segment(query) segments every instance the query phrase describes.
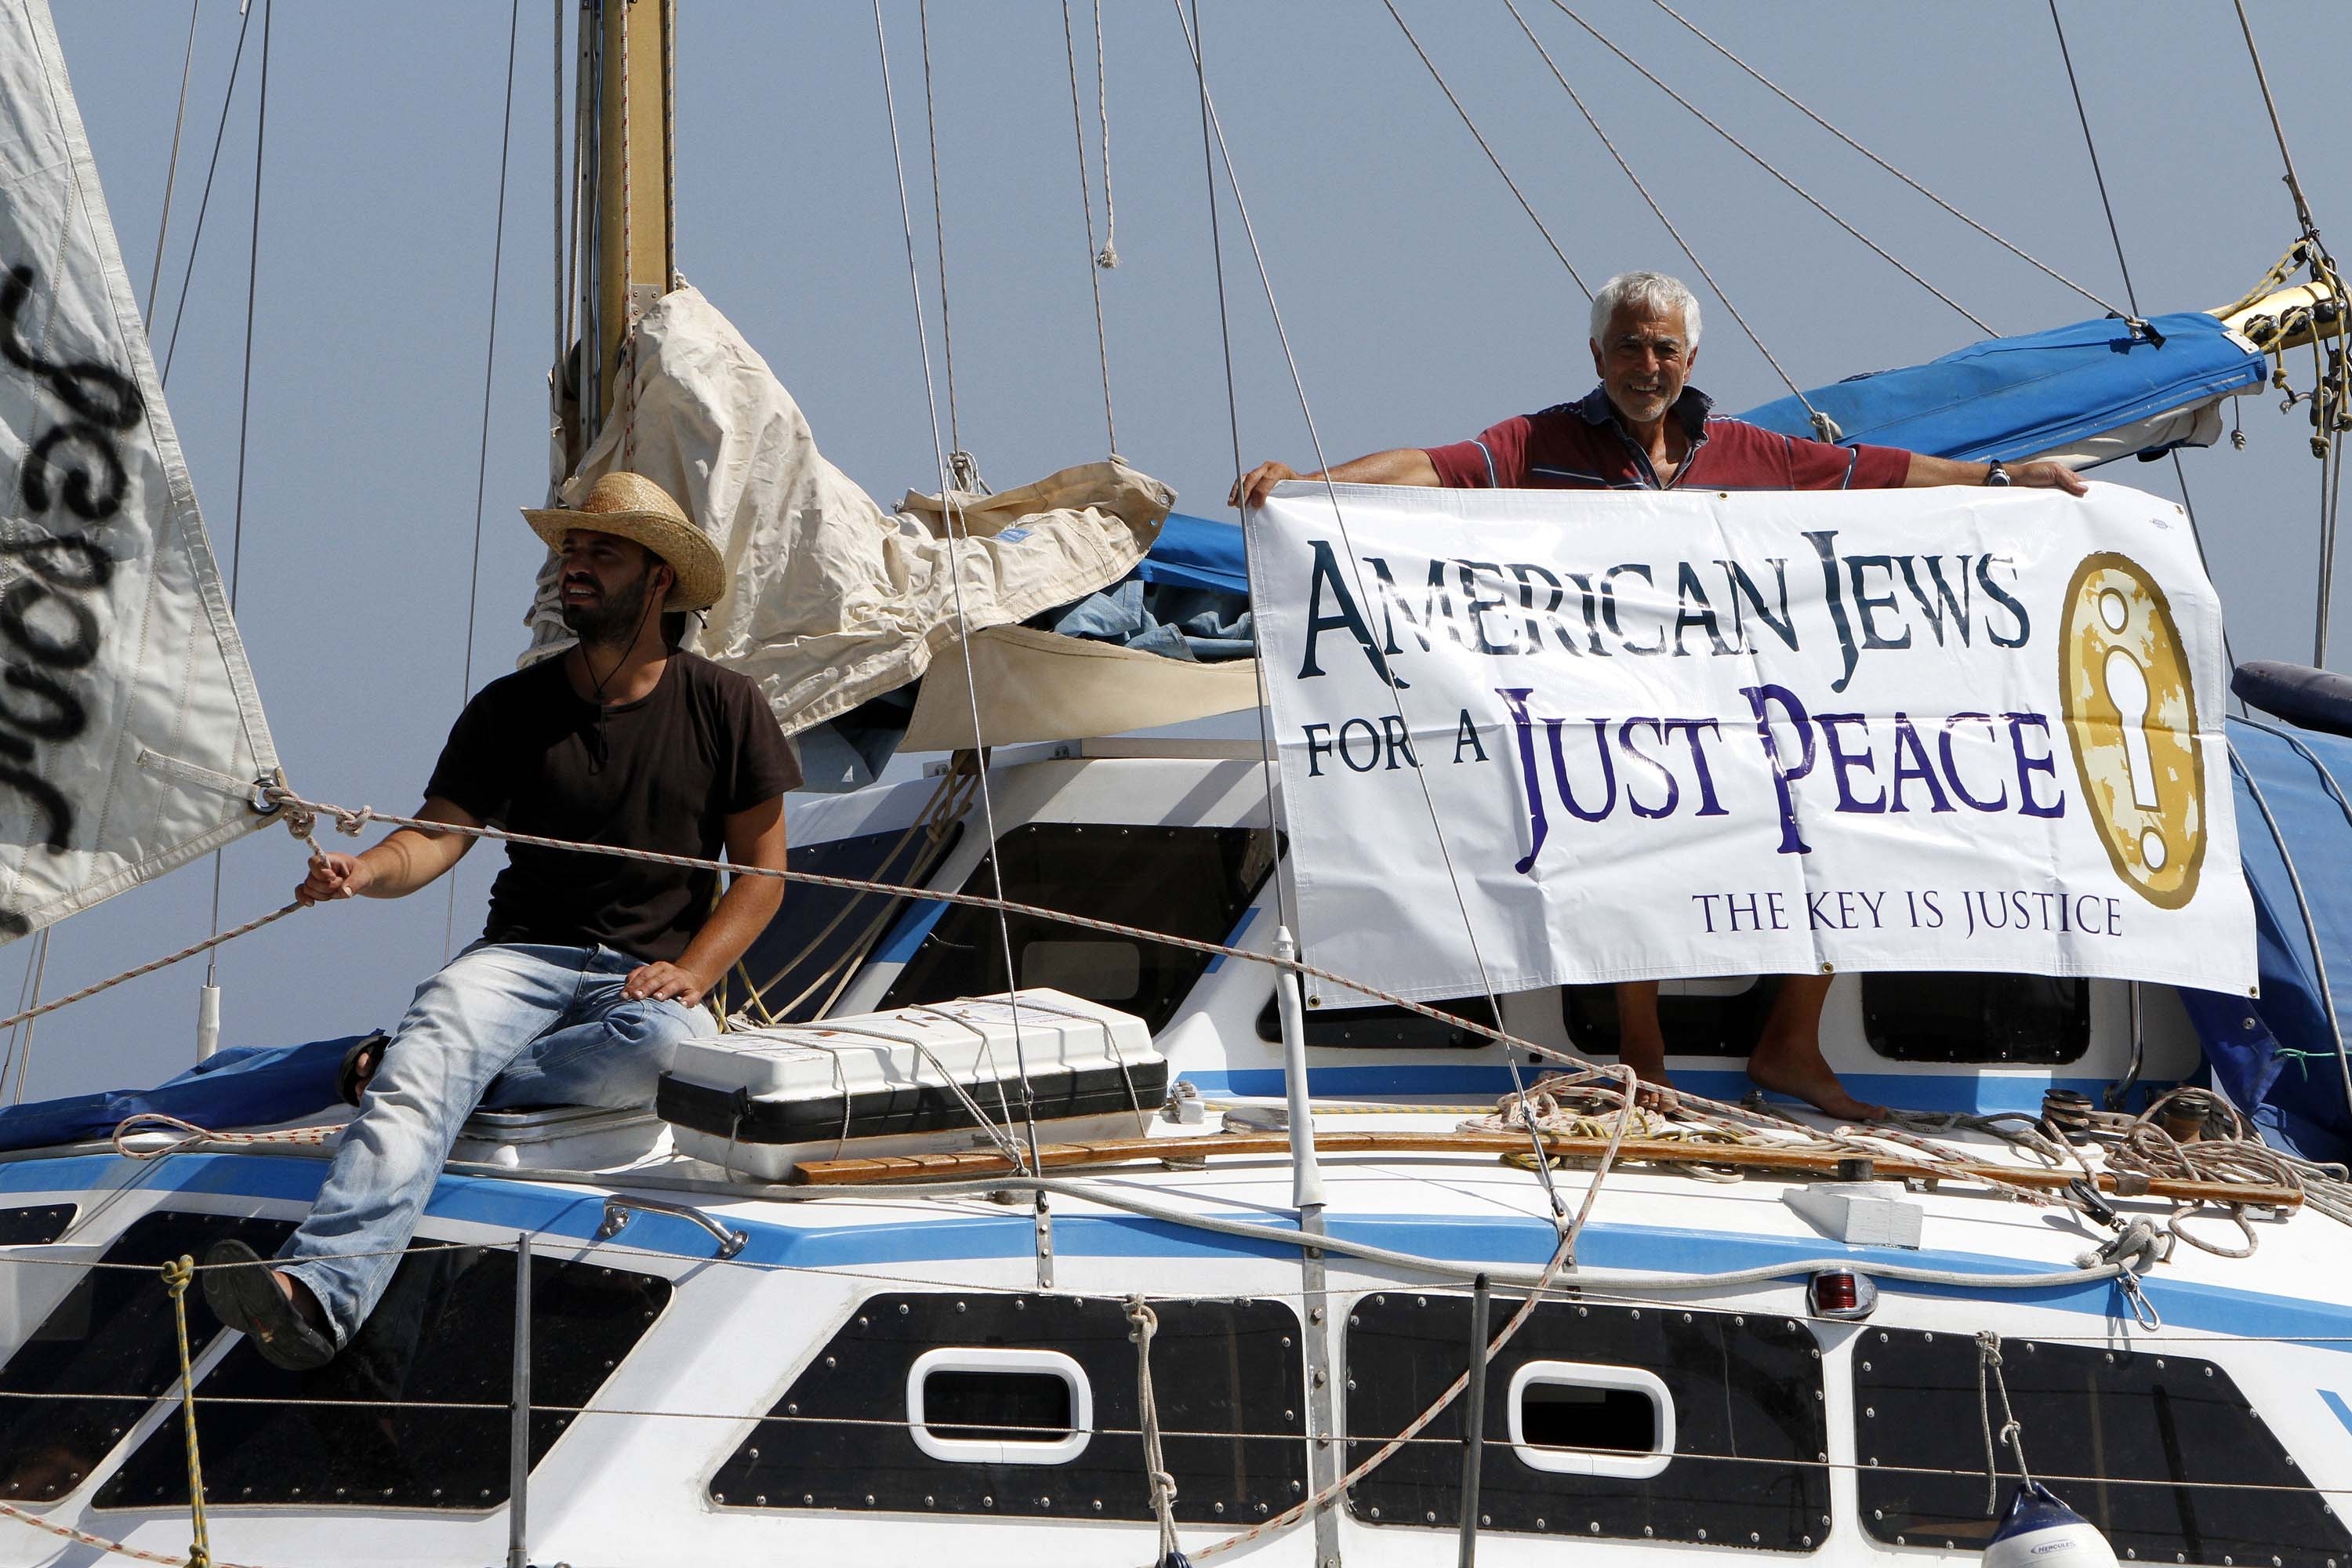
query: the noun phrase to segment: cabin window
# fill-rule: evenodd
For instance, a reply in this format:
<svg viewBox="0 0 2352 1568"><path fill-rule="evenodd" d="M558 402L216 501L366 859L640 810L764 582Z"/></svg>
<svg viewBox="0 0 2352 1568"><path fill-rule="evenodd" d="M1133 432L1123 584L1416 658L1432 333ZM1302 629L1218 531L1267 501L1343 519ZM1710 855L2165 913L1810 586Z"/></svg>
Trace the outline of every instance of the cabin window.
<svg viewBox="0 0 2352 1568"><path fill-rule="evenodd" d="M2305 1471L2221 1367L2196 1357L2084 1344L2003 1339L2001 1371L2034 1475L2104 1533L2119 1559L2146 1562L2323 1568L2352 1552L2352 1535L2313 1488ZM1860 1509L1866 1531L1882 1542L1956 1550L1981 1548L1997 1524L1988 1514L1978 1345L1970 1335L1871 1329L1856 1339L1853 1352ZM1997 1510L2005 1510L2019 1474L2014 1455L2000 1447Z"/></svg>
<svg viewBox="0 0 2352 1568"><path fill-rule="evenodd" d="M515 1254L510 1250L427 1243L403 1259L383 1299L350 1344L327 1366L303 1374L273 1368L241 1342L199 1385L203 1426L206 1496L209 1506L281 1504L481 1510L505 1503L509 1493ZM541 1460L656 1321L673 1291L667 1279L584 1262L532 1258L532 1393L531 1463ZM98 1508L186 1507L185 1439L174 1419L158 1426L98 1493Z"/></svg>
<svg viewBox="0 0 2352 1568"><path fill-rule="evenodd" d="M1308 1047L1339 1048L1475 1049L1493 1043L1489 1037L1389 1004L1365 1007L1310 1008L1304 1013L1305 1043ZM1489 1027L1497 1027L1495 1005L1484 995L1432 1002L1429 1005ZM1255 1020L1260 1039L1278 1043L1281 1037L1278 1001L1271 994Z"/></svg>
<svg viewBox="0 0 2352 1568"><path fill-rule="evenodd" d="M2078 1060L2089 1047L2089 983L2079 978L1996 973L1885 972L1863 975L1862 991L1865 1038L1877 1055L1897 1061L1984 1065L2062 1065Z"/></svg>
<svg viewBox="0 0 2352 1568"><path fill-rule="evenodd" d="M823 1016L866 953L882 944L910 917L937 907L909 900L794 882L778 914L726 978L726 1005L730 1011L747 1007L755 993L760 1005L779 1023L804 1023ZM789 847L790 869L852 879L908 885L921 883L952 851L963 832L961 821L949 824L936 843L920 826Z"/></svg>
<svg viewBox="0 0 2352 1568"><path fill-rule="evenodd" d="M1263 829L1031 822L1006 833L962 886L964 892L994 896L1000 858L1005 899L1212 942L1222 942L1254 900L1272 866L1271 838ZM1171 1020L1207 964L1210 954L1098 933L1018 914L1006 918L1015 970L1024 985L1045 984L1140 1016L1155 1033ZM1006 991L1003 938L995 910L959 906L943 913L879 1004L885 1009Z"/></svg>
<svg viewBox="0 0 2352 1568"><path fill-rule="evenodd" d="M0 1208L0 1247L42 1245L55 1242L70 1226L77 1213L77 1205L70 1204Z"/></svg>
<svg viewBox="0 0 2352 1568"><path fill-rule="evenodd" d="M1115 1298L895 1291L867 1298L813 1355L708 1483L710 1501L726 1508L1149 1521L1152 1515L1144 1477L1136 1351L1124 1305ZM1279 1514L1305 1495L1307 1474L1299 1313L1282 1300L1159 1300L1151 1361L1166 1468L1177 1481L1176 1515L1189 1525L1241 1527Z"/></svg>
<svg viewBox="0 0 2352 1568"><path fill-rule="evenodd" d="M927 1456L948 1462L1044 1465L1061 1464L1083 1453L1093 1430L1091 1392L1083 1368L1067 1354L1047 1350L941 1347L920 1354L908 1370L906 1386L908 1419L915 1445Z"/></svg>
<svg viewBox="0 0 2352 1568"><path fill-rule="evenodd" d="M1642 1368L1534 1360L1521 1365L1512 1376L1509 1392L1510 1442L1519 1459L1533 1468L1565 1474L1616 1476L1644 1479L1664 1470L1675 1453L1674 1401L1661 1378Z"/></svg>
<svg viewBox="0 0 2352 1568"><path fill-rule="evenodd" d="M101 1256L103 1266L79 1274L0 1370L0 1498L35 1501L51 1500L77 1489L146 1412L146 1404L173 1388L179 1373L172 1305L159 1274L162 1264L184 1255L200 1258L216 1240L241 1239L264 1255L274 1253L294 1228L290 1222L162 1211L142 1215L125 1227ZM197 1288L184 1296L191 1352L199 1352L221 1329ZM46 1277L70 1274L62 1268L32 1270L33 1289Z"/></svg>
<svg viewBox="0 0 2352 1568"><path fill-rule="evenodd" d="M1662 982L1659 1002L1660 1025L1670 1055L1744 1058L1753 1047L1781 983L1776 975ZM1621 1034L1614 986L1600 984L1562 987L1563 1016L1570 1040L1588 1054L1614 1056L1620 1051Z"/></svg>
<svg viewBox="0 0 2352 1568"><path fill-rule="evenodd" d="M1555 1300L1541 1303L1489 1365L1479 1510L1492 1530L1534 1534L1707 1544L1786 1552L1811 1552L1828 1538L1830 1509L1822 1365L1813 1335L1801 1321L1774 1315ZM1345 1344L1347 1465L1360 1464L1430 1405L1469 1365L1470 1302L1465 1294L1386 1292L1360 1297L1349 1310ZM1358 1521L1384 1527L1457 1529L1465 1400L1457 1399L1412 1442L1350 1489L1348 1507ZM1498 1300L1491 1322L1499 1328L1516 1304Z"/></svg>

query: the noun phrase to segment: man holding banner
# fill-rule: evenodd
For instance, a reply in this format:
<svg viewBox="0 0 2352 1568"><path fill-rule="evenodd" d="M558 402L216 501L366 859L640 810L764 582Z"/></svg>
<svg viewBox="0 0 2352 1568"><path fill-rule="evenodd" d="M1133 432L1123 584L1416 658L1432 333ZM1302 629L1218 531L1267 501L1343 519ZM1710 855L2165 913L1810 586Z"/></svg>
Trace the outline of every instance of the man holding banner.
<svg viewBox="0 0 2352 1568"><path fill-rule="evenodd" d="M1590 349L1601 384L1581 400L1503 421L1471 439L1436 447L1387 449L1304 476L1281 462L1264 462L1236 480L1231 504L1259 508L1277 483L1301 478L1342 483L1456 489L1641 490L1846 490L1958 486L2051 488L2083 496L2089 487L2058 462L1961 462L1891 447L1838 445L1790 437L1711 414L1711 399L1687 383L1701 333L1700 303L1681 281L1654 272L1629 272L1611 279L1591 300ZM1799 1098L1843 1120L1874 1120L1885 1110L1848 1094L1822 1056L1817 1033L1830 979L1808 972L1787 977L1748 1060L1748 1075L1763 1088ZM1628 980L1616 984L1622 1059L1649 1083L1667 1085L1656 980Z"/></svg>

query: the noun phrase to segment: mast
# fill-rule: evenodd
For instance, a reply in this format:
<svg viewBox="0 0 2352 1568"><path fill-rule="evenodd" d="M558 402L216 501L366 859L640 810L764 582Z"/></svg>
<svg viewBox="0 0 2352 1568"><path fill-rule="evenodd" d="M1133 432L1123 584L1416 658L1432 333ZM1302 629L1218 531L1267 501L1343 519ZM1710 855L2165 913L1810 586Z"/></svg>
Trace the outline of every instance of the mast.
<svg viewBox="0 0 2352 1568"><path fill-rule="evenodd" d="M577 279L580 329L570 363L557 379L563 468L568 475L616 405L616 388L626 380L625 356L635 323L654 302L676 287L674 201L675 0L580 0L574 146L577 165L572 243L579 260Z"/></svg>

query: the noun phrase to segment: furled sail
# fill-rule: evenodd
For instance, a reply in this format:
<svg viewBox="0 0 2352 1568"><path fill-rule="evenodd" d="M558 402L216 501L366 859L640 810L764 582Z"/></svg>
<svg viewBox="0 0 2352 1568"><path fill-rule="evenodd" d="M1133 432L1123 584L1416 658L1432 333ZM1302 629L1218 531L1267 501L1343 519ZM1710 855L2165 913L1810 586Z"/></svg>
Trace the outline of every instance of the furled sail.
<svg viewBox="0 0 2352 1568"><path fill-rule="evenodd" d="M0 0L0 941L19 936L205 853L268 820L248 804L254 784L276 773L277 758L161 390L45 0Z"/></svg>
<svg viewBox="0 0 2352 1568"><path fill-rule="evenodd" d="M1858 376L1806 393L1806 401L1835 422L1841 440L1873 443L1965 460L2055 458L2078 468L2183 445L2210 446L2221 434L2220 402L2264 383L2268 362L2252 342L2210 313L2158 316L2138 331L2119 318L2098 319L2028 335L1986 340L1923 364ZM1740 417L1791 437L1816 434L1804 405L1792 395L1750 409Z"/></svg>
<svg viewBox="0 0 2352 1568"><path fill-rule="evenodd" d="M993 496L957 496L961 540L950 545L938 497L908 495L896 514L883 508L819 453L804 416L761 357L702 295L688 287L660 299L638 322L625 393L563 493L580 494L609 469L630 468L662 483L715 539L730 581L691 647L756 680L787 733L796 733L920 677L962 626L974 633L1019 622L1117 582L1140 561L1175 498L1166 486L1117 461L1085 465ZM552 563L539 583L526 661L570 643L555 605Z"/></svg>

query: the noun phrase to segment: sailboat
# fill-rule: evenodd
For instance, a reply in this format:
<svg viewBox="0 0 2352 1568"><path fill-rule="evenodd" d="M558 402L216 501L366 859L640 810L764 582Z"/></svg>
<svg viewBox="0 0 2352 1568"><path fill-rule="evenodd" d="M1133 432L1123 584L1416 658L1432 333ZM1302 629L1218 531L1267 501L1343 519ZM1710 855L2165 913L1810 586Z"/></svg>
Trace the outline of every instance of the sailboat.
<svg viewBox="0 0 2352 1568"><path fill-rule="evenodd" d="M1609 1067L1617 1023L1603 988L1556 984L1431 1001L1299 957L1292 795L1260 742L1128 731L1260 709L1262 672L1244 658L1253 563L1235 527L1174 512L1168 487L1114 459L990 494L945 450L935 487L881 507L824 459L793 396L717 305L677 278L667 224L668 5L588 4L578 37L578 349L551 376L558 498L625 466L669 485L720 543L737 582L697 638L749 673L840 788L793 799L788 910L729 983L730 1032L681 1054L652 1109L486 1111L470 1122L383 1308L328 1369L284 1373L213 1321L174 1262L229 1237L268 1253L303 1215L346 1112L330 1103L345 1039L216 1056L169 1085L0 1113L0 1554L11 1560L637 1563L952 1554L960 1561L1557 1561L1568 1551L1699 1563L1764 1552L1841 1563L2090 1545L2009 1499L2060 1498L2118 1560L2333 1568L2351 1552L2349 1188L2327 1053L2310 1047L2347 927L2324 866L2352 757L2319 728L2232 721L2263 968L2260 1000L2066 975L1857 973L1843 979L1822 1043L1850 1084L1916 1112L1892 1126L1843 1127L1746 1094L1738 1071L1767 983L1682 981L1666 999L1674 1069L1695 1113L1638 1105ZM108 752L141 812L52 809L15 760L11 916L21 932L247 834L397 819L304 797L279 767L173 440L45 5L15 0L0 88L63 176L11 186L0 212L48 216L52 276L11 274L7 430L114 430L128 542L105 558L15 515L6 604L154 578L165 654L121 658L96 607L31 623L54 651L87 623L107 654L46 670L54 709L171 670L208 716L163 747L139 702ZM1756 421L1962 456L2102 461L2219 437L2221 404L2341 329L2332 263L2310 245L2224 310L2090 321L1800 395ZM115 471L95 449L47 493L79 518ZM917 777L879 765L891 747L946 755ZM851 589L905 584L883 616Z"/></svg>

